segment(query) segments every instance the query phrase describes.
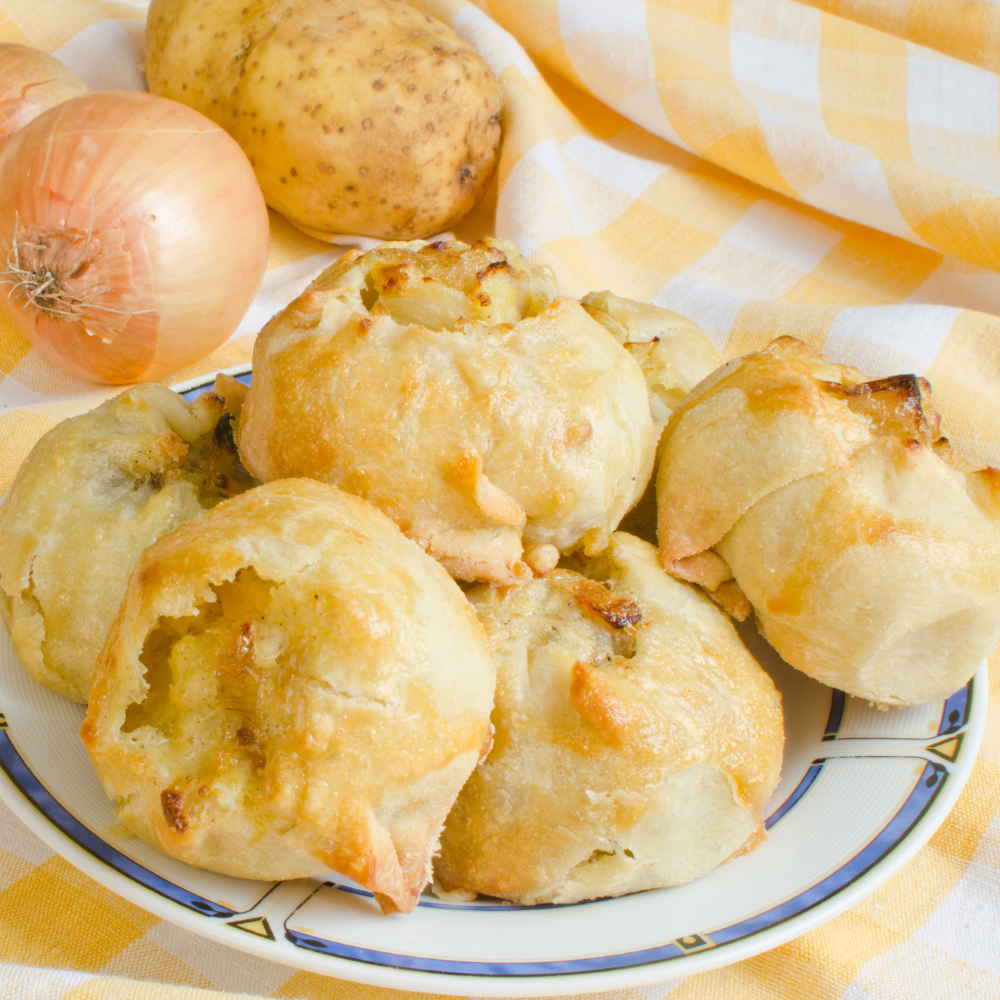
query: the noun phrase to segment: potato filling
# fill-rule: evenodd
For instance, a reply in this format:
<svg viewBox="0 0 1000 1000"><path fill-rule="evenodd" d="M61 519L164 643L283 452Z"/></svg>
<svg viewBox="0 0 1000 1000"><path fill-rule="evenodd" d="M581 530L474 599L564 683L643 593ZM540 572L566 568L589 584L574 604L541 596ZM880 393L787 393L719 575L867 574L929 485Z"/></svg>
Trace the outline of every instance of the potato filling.
<svg viewBox="0 0 1000 1000"><path fill-rule="evenodd" d="M258 655L257 642L268 616L275 584L260 578L251 566L239 571L233 581L212 587L217 600L199 605L198 614L182 618L160 618L146 639L140 658L148 691L142 701L129 705L121 731L132 734L146 725L173 739L180 738L203 749L205 765L219 744L229 748L236 757L250 761L256 768L264 765L260 736L269 723L258 714L258 694L265 673L274 670L278 662Z"/></svg>

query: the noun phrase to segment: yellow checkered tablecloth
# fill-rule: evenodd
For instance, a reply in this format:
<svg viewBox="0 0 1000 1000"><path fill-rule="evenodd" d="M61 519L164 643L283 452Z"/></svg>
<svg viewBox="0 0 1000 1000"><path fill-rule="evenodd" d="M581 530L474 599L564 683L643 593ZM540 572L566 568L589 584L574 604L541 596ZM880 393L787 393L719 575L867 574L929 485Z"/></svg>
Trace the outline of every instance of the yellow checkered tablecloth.
<svg viewBox="0 0 1000 1000"><path fill-rule="evenodd" d="M505 96L505 138L498 179L485 203L455 230L463 239L492 233L515 240L533 261L550 265L569 295L603 288L678 310L700 324L727 358L761 346L778 334L791 333L874 376L912 371L930 378L952 442L977 463L1000 465L1000 3L992 0L618 0L412 0L471 40L500 76ZM722 970L617 995L677 998L975 998L1000 996L1000 739L995 701L981 755L956 809L920 854L865 902L791 944ZM262 996L291 998L378 997L393 993L300 972L207 943L116 897L60 859L0 806L0 997L66 1000ZM142 89L143 0L0 0L0 37L51 51L95 88ZM7 489L20 461L43 430L112 394L49 367L0 316L0 491ZM272 215L272 249L264 288L234 337L209 357L169 381L249 359L255 331L341 251L304 237Z"/></svg>

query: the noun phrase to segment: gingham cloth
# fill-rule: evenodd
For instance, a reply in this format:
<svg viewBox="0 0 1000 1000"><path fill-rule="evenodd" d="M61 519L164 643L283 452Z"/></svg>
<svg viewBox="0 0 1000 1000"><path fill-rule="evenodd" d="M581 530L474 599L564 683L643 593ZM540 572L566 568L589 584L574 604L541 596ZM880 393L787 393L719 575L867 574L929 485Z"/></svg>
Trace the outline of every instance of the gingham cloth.
<svg viewBox="0 0 1000 1000"><path fill-rule="evenodd" d="M550 0L413 0L472 41L498 74L505 92L504 143L497 181L485 203L455 229L463 239L491 233L515 240L531 260L551 266L568 295L605 288L680 311L701 325L727 358L759 347L778 334L791 333L874 376L913 371L930 379L951 440L975 462L1000 466L1000 3L995 0ZM611 997L875 999L1000 997L1000 734L995 697L981 754L957 807L916 859L860 905L792 943L726 969ZM295 971L205 942L120 899L71 867L0 809L0 998L172 1000L225 996L384 998L393 992ZM144 7L142 0L0 0L0 40L24 42L55 54L95 88L142 88ZM0 492L38 436L59 419L88 409L112 393L48 367L0 316ZM263 290L232 340L169 382L249 359L255 331L341 251L305 238L273 215L271 259ZM993 657L992 687L1000 692L1000 659Z"/></svg>

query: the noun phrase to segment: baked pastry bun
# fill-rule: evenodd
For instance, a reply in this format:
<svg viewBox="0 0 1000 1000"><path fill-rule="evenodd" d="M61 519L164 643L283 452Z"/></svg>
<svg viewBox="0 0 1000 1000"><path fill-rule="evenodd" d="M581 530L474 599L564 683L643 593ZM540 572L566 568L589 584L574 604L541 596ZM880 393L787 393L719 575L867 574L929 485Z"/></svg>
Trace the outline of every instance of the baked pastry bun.
<svg viewBox="0 0 1000 1000"><path fill-rule="evenodd" d="M914 705L940 700L961 686L995 646L1000 632L1000 474L995 469L970 470L942 436L927 382L910 374L868 381L854 369L834 364L798 340L784 336L759 352L734 360L697 387L674 413L664 436L657 479L661 557L671 573L701 583L740 618L754 610L761 632L786 661L822 682L881 705Z"/></svg>
<svg viewBox="0 0 1000 1000"><path fill-rule="evenodd" d="M498 670L494 749L467 782L447 820L435 866L435 891L483 893L525 904L564 903L683 883L700 876L762 835L762 812L777 783L784 742L780 698L770 679L746 651L727 617L695 588L663 574L652 545L618 531L601 557L577 560L579 572L562 569L517 588L475 587L468 594L489 636Z"/></svg>
<svg viewBox="0 0 1000 1000"><path fill-rule="evenodd" d="M610 333L637 360L646 381L655 436L659 440L672 412L692 388L723 364L722 358L701 328L681 315L653 305L619 297L608 291L590 293L581 300L581 306ZM654 474L641 498L619 523L619 528L643 538L655 539L657 519Z"/></svg>
<svg viewBox="0 0 1000 1000"><path fill-rule="evenodd" d="M132 387L85 414L59 423L36 443L21 467L0 513L0 608L18 658L36 681L74 701L86 703L93 677L94 664L125 591L127 580L141 552L150 542L223 499L243 491L255 482L238 461L230 423L245 386L221 375L225 386L188 404L177 394L154 383Z"/></svg>
<svg viewBox="0 0 1000 1000"><path fill-rule="evenodd" d="M574 300L557 297L549 271L526 264L511 243L485 239L470 247L462 243L390 243L368 253L349 252L263 329L254 346L254 376L239 427L239 450L248 467L264 481L296 475L319 479L367 499L390 516L402 530L458 578L510 584L553 567L560 553L579 547L598 552L625 513L641 495L653 468L654 432L643 374L630 354Z"/></svg>
<svg viewBox="0 0 1000 1000"><path fill-rule="evenodd" d="M602 324L636 360L646 380L655 432L658 438L672 412L695 386L723 364L723 359L702 329L682 315L654 305L620 297L608 291L589 293L581 299L581 304L590 316Z"/></svg>
<svg viewBox="0 0 1000 1000"><path fill-rule="evenodd" d="M101 656L81 737L122 824L174 858L227 875L272 881L341 872L372 891L385 911L410 911L430 875L430 863L444 819L467 776L488 748L495 673L486 638L463 594L438 564L402 535L391 521L364 501L317 482L294 480L266 484L218 506L155 542L140 558Z"/></svg>

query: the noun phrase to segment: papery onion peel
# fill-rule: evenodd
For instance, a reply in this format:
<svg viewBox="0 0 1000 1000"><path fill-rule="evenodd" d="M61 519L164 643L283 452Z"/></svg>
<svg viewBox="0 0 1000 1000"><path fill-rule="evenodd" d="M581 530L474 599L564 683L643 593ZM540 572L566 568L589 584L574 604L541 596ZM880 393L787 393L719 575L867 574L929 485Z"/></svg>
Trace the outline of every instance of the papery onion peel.
<svg viewBox="0 0 1000 1000"><path fill-rule="evenodd" d="M139 92L102 91L71 99L34 119L13 135L0 152L0 306L40 355L69 372L94 381L116 384L152 380L171 373L211 352L233 333L256 294L266 267L269 233L268 213L248 159L232 138L201 114L170 100Z"/></svg>
<svg viewBox="0 0 1000 1000"><path fill-rule="evenodd" d="M69 68L45 52L17 43L0 43L0 144L29 121L51 108L67 100L90 92L90 88Z"/></svg>

